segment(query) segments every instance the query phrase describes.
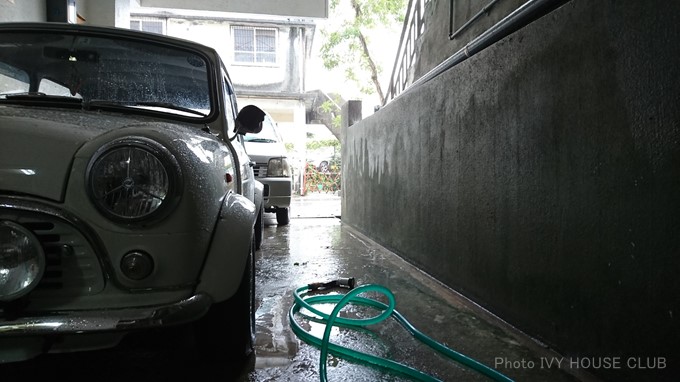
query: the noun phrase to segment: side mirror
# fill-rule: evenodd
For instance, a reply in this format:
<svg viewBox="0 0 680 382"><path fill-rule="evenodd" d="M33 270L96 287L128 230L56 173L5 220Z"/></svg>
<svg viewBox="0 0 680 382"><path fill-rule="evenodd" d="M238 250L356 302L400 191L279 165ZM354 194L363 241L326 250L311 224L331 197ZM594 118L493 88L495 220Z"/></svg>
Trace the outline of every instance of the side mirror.
<svg viewBox="0 0 680 382"><path fill-rule="evenodd" d="M262 129L262 123L266 113L258 107L253 105L248 105L241 109L237 116L235 132L239 134L244 134L248 133L255 134L259 133Z"/></svg>

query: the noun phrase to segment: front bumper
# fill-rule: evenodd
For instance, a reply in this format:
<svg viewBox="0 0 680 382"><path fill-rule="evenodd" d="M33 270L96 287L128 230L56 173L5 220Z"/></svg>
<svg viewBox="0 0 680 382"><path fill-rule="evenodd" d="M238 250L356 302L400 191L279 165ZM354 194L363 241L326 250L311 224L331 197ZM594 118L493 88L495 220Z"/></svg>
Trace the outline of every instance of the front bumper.
<svg viewBox="0 0 680 382"><path fill-rule="evenodd" d="M4 318L0 323L0 338L7 336L30 336L61 335L108 332L161 327L184 324L198 319L207 313L212 303L212 299L207 294L197 294L176 303L154 306L130 308L83 311L54 312L36 317L20 317L11 320Z"/></svg>
<svg viewBox="0 0 680 382"><path fill-rule="evenodd" d="M260 178L257 180L264 184L265 188L264 196L265 206L267 209L275 207L282 208L290 207L292 195L292 182L290 178Z"/></svg>

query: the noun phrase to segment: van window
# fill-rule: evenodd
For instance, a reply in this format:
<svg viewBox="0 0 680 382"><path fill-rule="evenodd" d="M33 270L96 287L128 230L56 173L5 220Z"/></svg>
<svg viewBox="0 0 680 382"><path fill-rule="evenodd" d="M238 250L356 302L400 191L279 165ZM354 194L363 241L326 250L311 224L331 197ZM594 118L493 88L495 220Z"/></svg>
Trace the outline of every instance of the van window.
<svg viewBox="0 0 680 382"><path fill-rule="evenodd" d="M262 129L259 133L255 134L251 134L249 133L245 134L244 139L245 141L256 142L282 142L282 138L276 129L275 124L269 116L265 116L265 118L262 123Z"/></svg>

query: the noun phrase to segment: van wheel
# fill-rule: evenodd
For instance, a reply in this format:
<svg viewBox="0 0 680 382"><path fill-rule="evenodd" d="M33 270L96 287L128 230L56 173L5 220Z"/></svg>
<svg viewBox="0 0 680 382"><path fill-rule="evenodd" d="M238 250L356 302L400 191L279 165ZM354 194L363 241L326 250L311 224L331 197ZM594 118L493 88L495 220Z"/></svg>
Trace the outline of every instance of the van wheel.
<svg viewBox="0 0 680 382"><path fill-rule="evenodd" d="M289 213L289 208L277 208L276 212L276 216L277 222L280 225L285 225L289 224L290 220Z"/></svg>

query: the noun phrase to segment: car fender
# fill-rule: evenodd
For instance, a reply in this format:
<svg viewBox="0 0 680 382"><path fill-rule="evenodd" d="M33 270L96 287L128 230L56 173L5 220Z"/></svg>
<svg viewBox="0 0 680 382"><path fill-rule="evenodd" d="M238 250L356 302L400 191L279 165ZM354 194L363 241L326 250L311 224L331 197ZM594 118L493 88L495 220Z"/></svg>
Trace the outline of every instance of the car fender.
<svg viewBox="0 0 680 382"><path fill-rule="evenodd" d="M247 258L251 250L253 235L253 229L257 215L256 205L245 197L230 191L225 197L217 220L207 256L196 291L209 294L217 303L229 299L238 289L245 269Z"/></svg>
<svg viewBox="0 0 680 382"><path fill-rule="evenodd" d="M262 206L264 202L264 184L259 181L255 181L254 199L256 207L256 211L259 211Z"/></svg>

